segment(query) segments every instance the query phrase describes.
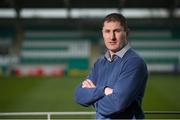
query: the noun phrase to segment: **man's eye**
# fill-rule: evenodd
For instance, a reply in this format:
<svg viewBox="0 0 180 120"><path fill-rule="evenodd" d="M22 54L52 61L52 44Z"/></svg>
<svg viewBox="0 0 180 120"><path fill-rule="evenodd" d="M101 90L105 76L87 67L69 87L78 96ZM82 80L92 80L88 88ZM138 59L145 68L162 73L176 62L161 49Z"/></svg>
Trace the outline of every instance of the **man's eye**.
<svg viewBox="0 0 180 120"><path fill-rule="evenodd" d="M118 29L114 31L118 32L122 32L124 30L120 29Z"/></svg>
<svg viewBox="0 0 180 120"><path fill-rule="evenodd" d="M106 33L107 33L111 32L108 30L103 31Z"/></svg>

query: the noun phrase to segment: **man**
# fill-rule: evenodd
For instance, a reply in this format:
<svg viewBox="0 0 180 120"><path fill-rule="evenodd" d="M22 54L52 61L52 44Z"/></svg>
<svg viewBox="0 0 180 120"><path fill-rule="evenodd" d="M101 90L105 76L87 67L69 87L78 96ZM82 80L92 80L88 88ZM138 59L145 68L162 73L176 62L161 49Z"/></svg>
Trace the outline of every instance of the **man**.
<svg viewBox="0 0 180 120"><path fill-rule="evenodd" d="M140 119L144 118L143 110L142 112L141 105L142 101L146 84L148 73L146 65L142 58L138 55L135 52L130 46L127 39L128 35L128 28L126 20L124 16L117 13L113 13L108 15L104 18L102 32L104 40L105 45L107 49L106 55L102 57L97 60L89 76L78 86L76 90L76 94L75 98L78 103L84 106L88 106L92 105L96 110L96 119L135 119L133 118Z"/></svg>

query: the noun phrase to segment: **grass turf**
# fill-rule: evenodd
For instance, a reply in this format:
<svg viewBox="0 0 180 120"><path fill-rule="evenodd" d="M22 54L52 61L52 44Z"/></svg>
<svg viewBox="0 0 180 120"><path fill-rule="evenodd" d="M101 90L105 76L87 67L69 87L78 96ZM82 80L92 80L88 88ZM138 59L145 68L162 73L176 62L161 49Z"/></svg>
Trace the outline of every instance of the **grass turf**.
<svg viewBox="0 0 180 120"><path fill-rule="evenodd" d="M0 79L0 112L48 112L78 111L93 111L92 107L88 108L76 104L74 100L74 92L75 88L80 82L80 81L84 79L83 77L7 77ZM145 94L143 105L144 111L180 111L180 86L179 88L180 82L180 75L160 74L152 74L149 78ZM180 119L180 114L179 117Z"/></svg>

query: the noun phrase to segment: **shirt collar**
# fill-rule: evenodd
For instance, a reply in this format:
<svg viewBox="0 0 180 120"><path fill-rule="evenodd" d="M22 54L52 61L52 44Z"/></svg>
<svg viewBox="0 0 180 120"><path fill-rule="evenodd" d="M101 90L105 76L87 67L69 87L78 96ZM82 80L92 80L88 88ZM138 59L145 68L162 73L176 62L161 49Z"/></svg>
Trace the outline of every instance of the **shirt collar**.
<svg viewBox="0 0 180 120"><path fill-rule="evenodd" d="M121 58L123 57L126 52L130 49L130 47L129 42L127 45L123 47L120 51L119 51L114 54ZM110 57L108 50L105 54L105 57L108 61L112 61Z"/></svg>

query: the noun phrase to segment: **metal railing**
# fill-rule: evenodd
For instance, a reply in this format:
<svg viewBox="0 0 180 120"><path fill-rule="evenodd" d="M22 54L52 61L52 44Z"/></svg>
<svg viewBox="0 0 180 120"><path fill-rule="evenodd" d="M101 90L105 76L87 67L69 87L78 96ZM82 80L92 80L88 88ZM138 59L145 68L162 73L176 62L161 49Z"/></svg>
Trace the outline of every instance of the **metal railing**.
<svg viewBox="0 0 180 120"><path fill-rule="evenodd" d="M1 120L1 116L44 116L42 115L47 116L47 120L51 120L51 116L54 115L72 115L70 116L75 115L93 115L96 113L94 112L13 112L3 113L4 112L0 113L0 118ZM180 115L180 111L146 111L145 114L176 114Z"/></svg>

